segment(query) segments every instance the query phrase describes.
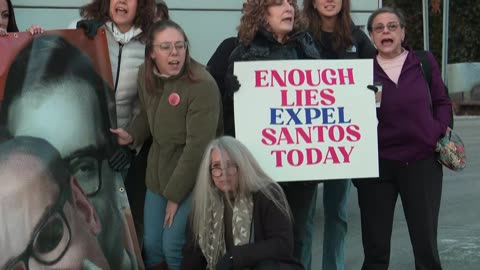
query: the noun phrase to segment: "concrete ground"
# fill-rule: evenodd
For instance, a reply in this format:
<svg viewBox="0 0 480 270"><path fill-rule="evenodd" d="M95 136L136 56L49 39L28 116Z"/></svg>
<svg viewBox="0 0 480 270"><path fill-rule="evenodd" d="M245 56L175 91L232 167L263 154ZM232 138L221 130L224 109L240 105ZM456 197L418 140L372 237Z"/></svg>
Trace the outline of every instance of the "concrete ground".
<svg viewBox="0 0 480 270"><path fill-rule="evenodd" d="M479 209L480 199L480 117L462 117L455 119L455 130L465 143L468 164L466 169L461 172L453 172L444 168L444 179L442 201L439 220L438 241L440 256L444 270L475 270L480 269L480 213ZM400 201L398 199L392 238L390 270L399 270L414 269L413 255L406 224ZM363 251L361 241L360 218L356 190L353 186L349 204L349 231L346 246L346 269L360 269L363 261ZM322 257L323 219L322 187L320 184L318 194L316 217L316 229L314 233L314 240L312 270L320 270Z"/></svg>

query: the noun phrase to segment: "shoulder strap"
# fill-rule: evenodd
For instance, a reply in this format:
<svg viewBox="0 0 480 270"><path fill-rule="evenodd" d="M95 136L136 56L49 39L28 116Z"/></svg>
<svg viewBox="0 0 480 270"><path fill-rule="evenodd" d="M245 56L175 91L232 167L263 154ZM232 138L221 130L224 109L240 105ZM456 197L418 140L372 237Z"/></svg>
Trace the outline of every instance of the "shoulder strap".
<svg viewBox="0 0 480 270"><path fill-rule="evenodd" d="M430 63L428 59L427 51L421 50L415 50L414 52L417 57L421 59L421 65L422 73L425 79L428 84L429 96L430 102L430 106L433 112L431 94L431 90L432 72ZM454 122L453 111L451 113L451 121L449 127L453 129ZM444 86L446 92L448 96L448 90L445 84Z"/></svg>
<svg viewBox="0 0 480 270"><path fill-rule="evenodd" d="M419 57L421 61L421 65L423 73L424 76L429 86L431 86L432 76L431 68L430 63L428 59L427 51L419 50L414 51L417 57Z"/></svg>
<svg viewBox="0 0 480 270"><path fill-rule="evenodd" d="M415 55L420 58L421 62L421 64L420 62L422 74L427 83L428 93L429 98L430 108L433 114L433 108L431 94L431 69L430 64L428 60L426 51L416 51L418 50L414 51Z"/></svg>

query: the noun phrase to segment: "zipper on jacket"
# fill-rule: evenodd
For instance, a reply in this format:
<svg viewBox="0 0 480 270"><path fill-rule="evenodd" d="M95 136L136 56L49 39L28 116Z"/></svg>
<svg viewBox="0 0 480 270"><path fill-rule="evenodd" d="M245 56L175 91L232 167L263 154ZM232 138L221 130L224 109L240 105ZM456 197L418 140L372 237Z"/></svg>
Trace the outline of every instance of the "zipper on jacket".
<svg viewBox="0 0 480 270"><path fill-rule="evenodd" d="M115 93L117 90L118 84L120 72L121 61L122 55L122 50L124 45L125 44L119 43L119 51L117 65L117 71L115 83L114 90Z"/></svg>
<svg viewBox="0 0 480 270"><path fill-rule="evenodd" d="M374 61L374 67L375 69L375 64L379 66L381 68L382 72L377 75L381 77L382 77L386 80L391 82L396 87L394 88L399 89L398 82L400 81L400 77L402 74L402 72L401 71L397 83L393 82L393 81L386 73L380 65L376 59L376 64Z"/></svg>

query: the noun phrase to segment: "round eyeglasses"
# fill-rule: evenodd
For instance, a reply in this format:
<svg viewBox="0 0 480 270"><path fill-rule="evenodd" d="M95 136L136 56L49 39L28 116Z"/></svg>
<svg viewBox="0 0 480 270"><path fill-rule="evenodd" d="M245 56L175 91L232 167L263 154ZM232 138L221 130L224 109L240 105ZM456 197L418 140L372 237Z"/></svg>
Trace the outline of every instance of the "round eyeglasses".
<svg viewBox="0 0 480 270"><path fill-rule="evenodd" d="M238 166L236 165L228 165L227 168L223 168L217 167L211 168L211 175L215 177L220 177L222 176L224 171L226 171L226 173L228 176L232 176L236 174L238 171Z"/></svg>
<svg viewBox="0 0 480 270"><path fill-rule="evenodd" d="M86 196L91 197L97 194L101 188L102 184L102 166L104 158L104 151L101 149L88 148L76 152L63 160L67 162L70 173L76 178L79 184L86 195Z"/></svg>
<svg viewBox="0 0 480 270"><path fill-rule="evenodd" d="M382 33L387 26L388 31L393 32L394 32L401 26L400 24L395 22L390 22L392 23L388 23L386 26L382 24L378 24L374 26L373 27L373 31L377 33Z"/></svg>
<svg viewBox="0 0 480 270"><path fill-rule="evenodd" d="M173 50L174 47L177 52L182 52L186 50L188 47L188 42L184 41L179 41L179 42L172 43L174 42L165 42L157 44L153 44L153 47L157 47L162 51L167 53L171 53Z"/></svg>
<svg viewBox="0 0 480 270"><path fill-rule="evenodd" d="M63 211L64 206L68 199L68 194L64 191L60 191L59 197L52 207L46 212L37 224L32 234L33 236L29 242L24 252L15 258L11 260L5 265L4 269L8 270L29 269L29 261L31 257L38 262L44 265L50 266L55 264L61 260L67 251L70 245L72 235L70 226Z"/></svg>

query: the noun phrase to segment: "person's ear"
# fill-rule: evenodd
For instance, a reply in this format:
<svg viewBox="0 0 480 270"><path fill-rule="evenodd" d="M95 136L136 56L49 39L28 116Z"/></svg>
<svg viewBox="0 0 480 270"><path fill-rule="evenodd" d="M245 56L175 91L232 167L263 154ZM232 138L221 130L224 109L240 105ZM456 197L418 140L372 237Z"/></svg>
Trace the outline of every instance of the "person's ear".
<svg viewBox="0 0 480 270"><path fill-rule="evenodd" d="M70 181L70 188L71 186L73 204L75 209L79 214L81 218L83 218L85 222L88 226L90 230L94 235L98 235L101 230L101 223L99 219L95 209L86 196L82 189L78 183L77 179L73 176L71 176Z"/></svg>

